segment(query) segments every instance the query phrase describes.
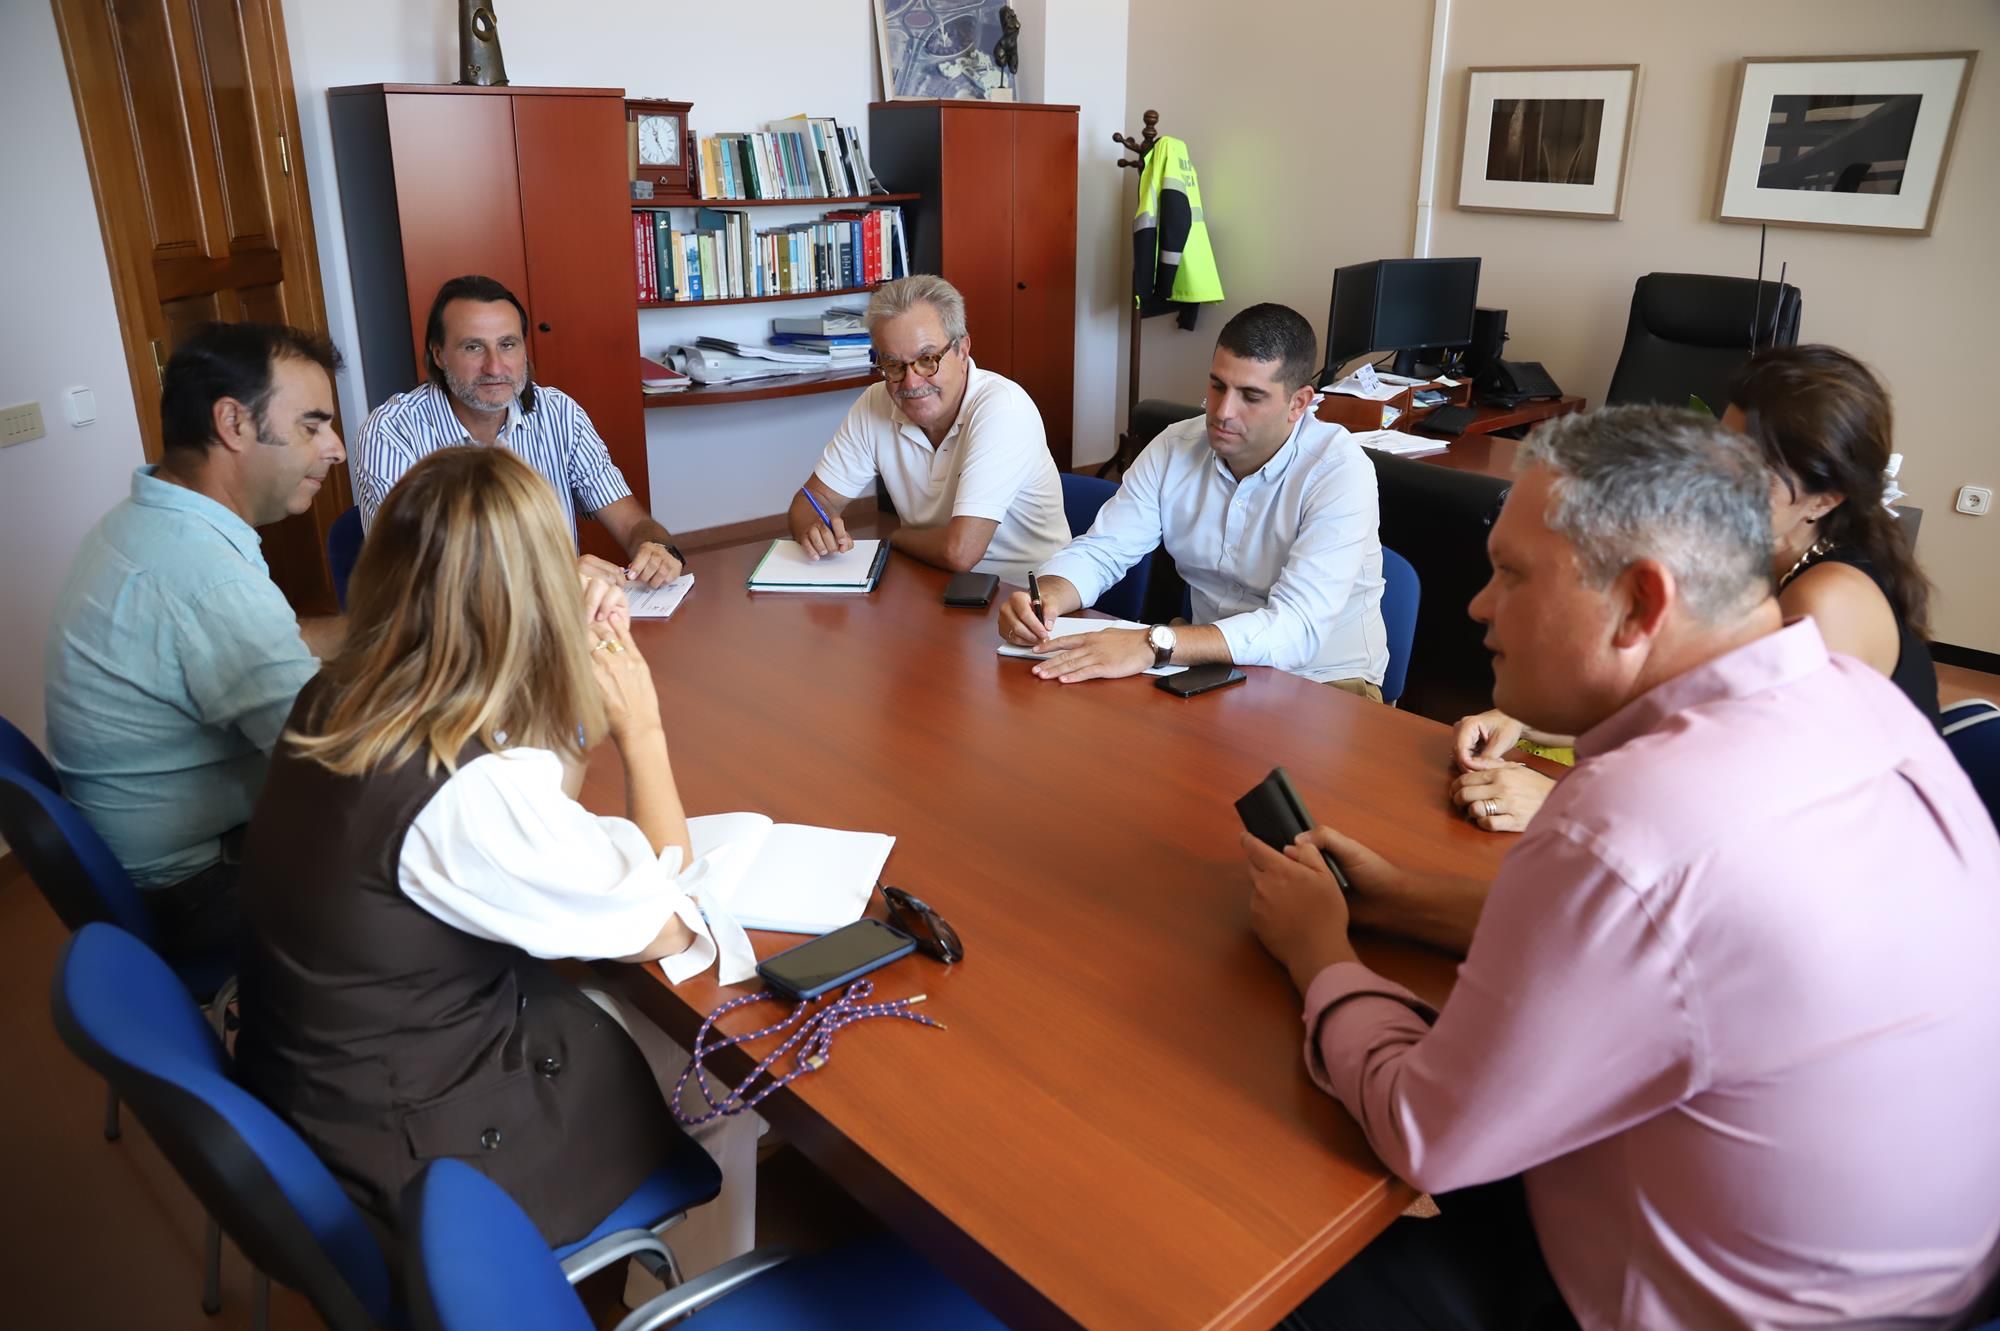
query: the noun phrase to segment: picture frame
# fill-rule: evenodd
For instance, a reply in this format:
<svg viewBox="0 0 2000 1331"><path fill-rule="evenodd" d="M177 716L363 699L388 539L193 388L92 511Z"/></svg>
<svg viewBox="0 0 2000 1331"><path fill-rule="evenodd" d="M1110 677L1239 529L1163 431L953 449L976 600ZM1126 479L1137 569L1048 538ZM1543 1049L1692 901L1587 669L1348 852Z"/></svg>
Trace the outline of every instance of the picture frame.
<svg viewBox="0 0 2000 1331"><path fill-rule="evenodd" d="M1641 67L1637 64L1518 66L1467 69L1466 112L1456 205L1460 210L1617 221L1621 216L1636 123Z"/></svg>
<svg viewBox="0 0 2000 1331"><path fill-rule="evenodd" d="M1716 195L1717 221L1917 236L1930 235L1977 52L1957 52L1835 57L1746 57L1740 62Z"/></svg>
<svg viewBox="0 0 2000 1331"><path fill-rule="evenodd" d="M1008 0L873 0L884 101L940 99L979 100L1010 100L1007 83L993 54L1002 31L1000 12Z"/></svg>

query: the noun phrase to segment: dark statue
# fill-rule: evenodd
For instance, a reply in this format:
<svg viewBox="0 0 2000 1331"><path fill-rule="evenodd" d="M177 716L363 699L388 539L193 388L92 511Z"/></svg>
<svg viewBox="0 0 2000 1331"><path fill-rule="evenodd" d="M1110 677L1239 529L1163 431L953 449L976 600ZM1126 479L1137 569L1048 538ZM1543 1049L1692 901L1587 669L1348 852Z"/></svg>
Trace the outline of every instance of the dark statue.
<svg viewBox="0 0 2000 1331"><path fill-rule="evenodd" d="M459 18L460 84L470 86L506 86L508 82L497 30L497 22L490 4L482 0L459 0Z"/></svg>
<svg viewBox="0 0 2000 1331"><path fill-rule="evenodd" d="M1019 17L1011 6L1002 6L997 14L1003 30L993 49L994 62L1002 70L1003 87L1013 87L1019 60L1018 44L1021 25Z"/></svg>

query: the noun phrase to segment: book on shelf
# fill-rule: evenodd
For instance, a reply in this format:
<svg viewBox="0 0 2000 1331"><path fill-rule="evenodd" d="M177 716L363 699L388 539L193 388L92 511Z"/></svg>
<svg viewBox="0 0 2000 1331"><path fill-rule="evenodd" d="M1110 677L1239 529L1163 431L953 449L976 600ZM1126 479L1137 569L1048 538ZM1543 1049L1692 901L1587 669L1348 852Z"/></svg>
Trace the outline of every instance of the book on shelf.
<svg viewBox="0 0 2000 1331"><path fill-rule="evenodd" d="M831 337L789 333L774 331L769 340L775 346L796 347L832 353L853 353L866 357L871 347L870 338L865 334L835 336Z"/></svg>
<svg viewBox="0 0 2000 1331"><path fill-rule="evenodd" d="M683 391L691 384L688 376L652 358L640 356L640 373L642 392L652 395Z"/></svg>
<svg viewBox="0 0 2000 1331"><path fill-rule="evenodd" d="M697 140L698 178L702 197L709 200L752 199L756 200L849 198L887 192L868 166L857 129L842 126L832 118L800 114L768 122L761 130L717 133Z"/></svg>
<svg viewBox="0 0 2000 1331"><path fill-rule="evenodd" d="M748 210L695 206L690 229L678 228L674 208L633 208L636 289L640 301L667 302L797 296L867 287L907 272L900 207L832 210L817 220L756 229ZM775 330L802 332L855 331L810 324Z"/></svg>
<svg viewBox="0 0 2000 1331"><path fill-rule="evenodd" d="M771 321L774 333L800 334L812 336L833 336L856 335L865 341L867 334L865 308L849 306L832 306L815 315L775 317Z"/></svg>

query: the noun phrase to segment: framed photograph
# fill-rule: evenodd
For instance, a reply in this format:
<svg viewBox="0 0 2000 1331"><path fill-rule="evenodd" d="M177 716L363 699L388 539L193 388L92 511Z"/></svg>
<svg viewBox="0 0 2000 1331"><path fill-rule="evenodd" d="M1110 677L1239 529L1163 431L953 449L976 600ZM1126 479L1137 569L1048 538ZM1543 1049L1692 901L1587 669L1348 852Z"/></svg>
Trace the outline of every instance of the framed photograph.
<svg viewBox="0 0 2000 1331"><path fill-rule="evenodd" d="M1816 227L1908 235L1929 235L1976 52L1849 57L1746 58L1741 63L1718 190L1716 217L1720 221Z"/></svg>
<svg viewBox="0 0 2000 1331"><path fill-rule="evenodd" d="M1541 214L1607 220L1620 218L1636 111L1640 66L1477 67L1468 70L1466 118L1456 207L1473 211Z"/></svg>
<svg viewBox="0 0 2000 1331"><path fill-rule="evenodd" d="M1005 85L993 52L1003 33L1000 12L1007 0L874 0L883 83L883 100L938 99L1007 100L992 96Z"/></svg>

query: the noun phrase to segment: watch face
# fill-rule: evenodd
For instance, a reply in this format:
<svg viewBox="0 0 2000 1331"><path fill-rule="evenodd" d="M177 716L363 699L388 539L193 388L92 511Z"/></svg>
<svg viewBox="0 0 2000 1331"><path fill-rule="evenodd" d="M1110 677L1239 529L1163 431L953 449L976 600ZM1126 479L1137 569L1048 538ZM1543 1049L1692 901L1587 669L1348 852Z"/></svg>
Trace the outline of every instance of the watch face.
<svg viewBox="0 0 2000 1331"><path fill-rule="evenodd" d="M680 128L677 116L661 115L640 115L638 119L638 159L640 164L650 166L678 166L680 162Z"/></svg>

